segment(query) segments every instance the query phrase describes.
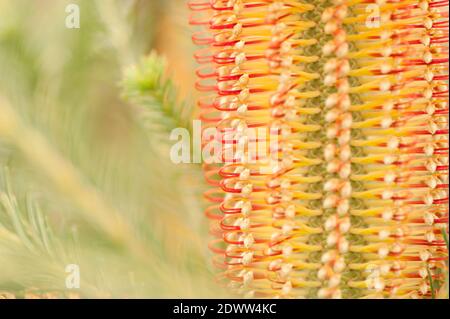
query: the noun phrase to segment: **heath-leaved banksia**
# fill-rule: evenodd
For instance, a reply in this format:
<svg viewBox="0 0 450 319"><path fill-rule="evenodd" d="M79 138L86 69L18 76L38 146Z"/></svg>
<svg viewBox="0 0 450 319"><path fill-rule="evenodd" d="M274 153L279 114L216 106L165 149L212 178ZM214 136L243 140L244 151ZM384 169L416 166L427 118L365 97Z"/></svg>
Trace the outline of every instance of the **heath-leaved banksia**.
<svg viewBox="0 0 450 319"><path fill-rule="evenodd" d="M246 297L315 298L432 298L443 288L447 277L448 169L448 0L192 0L188 4L192 12L190 22L197 27L192 40L202 47L194 54L198 64L196 89L206 92L198 101L201 122L222 132L214 138L228 149L249 143L247 132L250 128L262 128L265 133L255 138L257 143L265 143L272 135L278 138L277 147L268 147L266 155L249 162L243 151L222 164L204 164L205 177L211 186L204 196L213 203L205 212L211 220L211 233L217 238L209 244L214 254L213 262L220 269L217 279L233 292Z"/></svg>

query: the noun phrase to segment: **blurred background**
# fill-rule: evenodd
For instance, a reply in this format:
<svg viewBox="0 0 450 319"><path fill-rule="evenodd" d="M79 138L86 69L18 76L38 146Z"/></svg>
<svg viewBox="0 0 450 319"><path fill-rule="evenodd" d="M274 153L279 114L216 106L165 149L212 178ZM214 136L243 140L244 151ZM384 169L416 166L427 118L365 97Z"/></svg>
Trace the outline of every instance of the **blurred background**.
<svg viewBox="0 0 450 319"><path fill-rule="evenodd" d="M207 246L208 232L203 216L203 178L198 164L175 165L168 160L170 143L169 132L176 127L188 127L194 113L193 71L195 67L187 7L184 0L0 0L0 298L131 298L224 297L223 292L215 282ZM67 9L68 4L77 4L80 10L80 28L66 28ZM78 289L77 272L80 280Z"/></svg>

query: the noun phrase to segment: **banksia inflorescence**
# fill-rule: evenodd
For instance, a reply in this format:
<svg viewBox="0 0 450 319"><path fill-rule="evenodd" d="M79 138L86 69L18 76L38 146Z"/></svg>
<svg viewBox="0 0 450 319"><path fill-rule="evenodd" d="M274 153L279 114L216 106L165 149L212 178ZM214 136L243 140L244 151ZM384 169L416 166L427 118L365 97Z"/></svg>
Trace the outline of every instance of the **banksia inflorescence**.
<svg viewBox="0 0 450 319"><path fill-rule="evenodd" d="M204 148L213 140L234 153L220 163L204 164L206 178L211 187L205 195L213 204L205 212L212 221L211 232L218 238L209 244L215 255L213 262L221 270L217 278L234 292L247 297L316 298L429 298L435 295L448 273L446 240L448 215L448 0L191 0L188 5L193 11L191 23L203 29L193 34L194 43L203 46L194 56L199 63L197 89L210 93L199 98L200 117L207 127L216 127L219 134L203 137ZM255 156L248 147L251 142L267 152ZM258 128L258 135L249 134L251 128ZM267 142L275 137L276 145Z"/></svg>

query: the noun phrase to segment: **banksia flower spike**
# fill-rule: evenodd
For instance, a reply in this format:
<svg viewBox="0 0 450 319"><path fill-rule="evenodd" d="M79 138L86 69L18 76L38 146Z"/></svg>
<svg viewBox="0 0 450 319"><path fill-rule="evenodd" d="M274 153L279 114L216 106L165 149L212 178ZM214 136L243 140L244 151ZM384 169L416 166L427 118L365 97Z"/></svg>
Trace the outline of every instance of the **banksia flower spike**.
<svg viewBox="0 0 450 319"><path fill-rule="evenodd" d="M205 133L211 128L218 129L215 134L203 134L203 149L216 145L221 147L220 163L210 161L204 164L205 177L211 187L204 196L213 203L205 212L211 220L211 233L217 237L209 246L215 254L213 261L219 270L218 280L234 292L245 297L316 298L431 298L449 273L446 264L449 252L444 239L448 226L448 0L273 0L193 0L188 3L192 13L190 23L201 29L193 34L193 41L203 47L194 55L198 63L196 89L205 93L198 102Z"/></svg>

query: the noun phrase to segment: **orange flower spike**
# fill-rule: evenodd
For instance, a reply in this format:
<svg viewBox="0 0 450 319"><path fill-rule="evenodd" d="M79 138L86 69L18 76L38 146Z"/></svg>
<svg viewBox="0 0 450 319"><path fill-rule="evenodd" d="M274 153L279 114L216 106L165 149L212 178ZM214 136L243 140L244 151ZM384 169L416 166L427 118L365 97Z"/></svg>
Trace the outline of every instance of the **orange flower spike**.
<svg viewBox="0 0 450 319"><path fill-rule="evenodd" d="M317 0L304 3L298 0L196 0L188 3L193 12L190 22L204 29L193 34L194 43L205 46L194 55L199 63L197 89L208 93L199 100L200 118L210 127L216 127L219 133L203 140L203 147L213 140L222 147L221 164L204 164L206 178L212 188L204 195L215 204L205 211L212 222L211 233L218 238L209 245L215 254L213 262L221 271L217 278L234 292L247 297L318 298L428 298L436 293L430 291L430 274L436 284L443 280L448 253L440 229L448 224L448 28L448 1L384 0Z"/></svg>

